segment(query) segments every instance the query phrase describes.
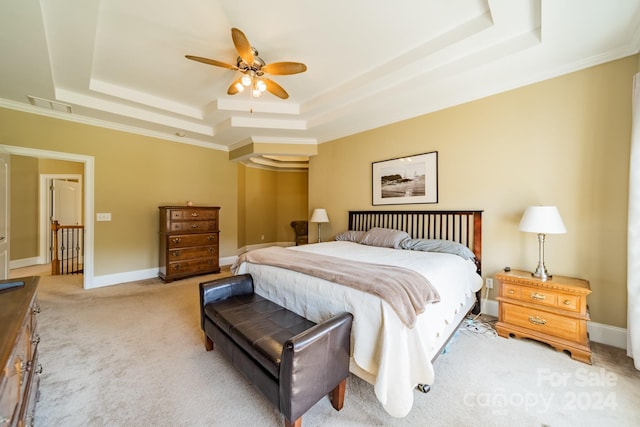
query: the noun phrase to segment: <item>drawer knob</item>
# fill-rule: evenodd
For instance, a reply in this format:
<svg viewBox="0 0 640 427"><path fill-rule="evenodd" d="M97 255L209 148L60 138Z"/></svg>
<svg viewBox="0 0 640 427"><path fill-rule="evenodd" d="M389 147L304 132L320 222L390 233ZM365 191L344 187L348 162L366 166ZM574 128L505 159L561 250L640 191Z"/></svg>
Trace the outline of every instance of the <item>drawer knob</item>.
<svg viewBox="0 0 640 427"><path fill-rule="evenodd" d="M212 254L213 252L213 248L208 248L208 253Z"/></svg>
<svg viewBox="0 0 640 427"><path fill-rule="evenodd" d="M210 235L206 238L210 241L214 240L214 236L212 235Z"/></svg>
<svg viewBox="0 0 640 427"><path fill-rule="evenodd" d="M181 238L173 238L172 241L173 243L177 244L181 242Z"/></svg>
<svg viewBox="0 0 640 427"><path fill-rule="evenodd" d="M191 215L193 217L197 217L199 216L197 212L192 212Z"/></svg>
<svg viewBox="0 0 640 427"><path fill-rule="evenodd" d="M514 294L515 292L515 291L511 289L507 292L510 294Z"/></svg>
<svg viewBox="0 0 640 427"><path fill-rule="evenodd" d="M536 325L544 325L548 322L544 319L543 319L536 315L537 316L529 316L529 322Z"/></svg>
<svg viewBox="0 0 640 427"><path fill-rule="evenodd" d="M199 225L197 224L192 224L191 227L193 229L195 229L199 227Z"/></svg>
<svg viewBox="0 0 640 427"><path fill-rule="evenodd" d="M563 303L565 305L571 305L571 301L569 300L564 300Z"/></svg>
<svg viewBox="0 0 640 427"><path fill-rule="evenodd" d="M539 300L543 300L547 297L545 295L541 294L540 294L536 292L536 293L531 294L531 298L534 299Z"/></svg>

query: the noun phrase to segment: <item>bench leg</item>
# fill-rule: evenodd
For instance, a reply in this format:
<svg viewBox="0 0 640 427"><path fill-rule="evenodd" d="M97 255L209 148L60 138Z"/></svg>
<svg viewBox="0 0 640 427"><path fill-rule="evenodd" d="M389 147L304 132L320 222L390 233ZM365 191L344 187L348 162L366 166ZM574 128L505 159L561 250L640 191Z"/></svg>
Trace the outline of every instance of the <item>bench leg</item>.
<svg viewBox="0 0 640 427"><path fill-rule="evenodd" d="M290 422L286 417L284 419L285 423L285 427L301 427L302 425L302 417L300 417L296 420L294 422Z"/></svg>
<svg viewBox="0 0 640 427"><path fill-rule="evenodd" d="M211 351L214 349L214 345L213 341L205 334L205 347L206 351Z"/></svg>
<svg viewBox="0 0 640 427"><path fill-rule="evenodd" d="M346 378L339 383L339 385L330 392L330 400L332 405L335 409L339 411L343 408L345 392L346 388Z"/></svg>

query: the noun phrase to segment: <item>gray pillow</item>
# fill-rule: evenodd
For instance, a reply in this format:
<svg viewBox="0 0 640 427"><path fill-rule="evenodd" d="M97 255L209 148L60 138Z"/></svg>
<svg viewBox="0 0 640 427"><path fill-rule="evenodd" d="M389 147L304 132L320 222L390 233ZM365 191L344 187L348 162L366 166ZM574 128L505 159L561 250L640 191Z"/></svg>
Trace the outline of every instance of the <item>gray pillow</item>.
<svg viewBox="0 0 640 427"><path fill-rule="evenodd" d="M393 248L399 248L402 241L411 237L407 232L392 229L376 228L369 229L359 243L366 245Z"/></svg>
<svg viewBox="0 0 640 427"><path fill-rule="evenodd" d="M459 243L453 241L436 239L407 239L401 242L401 248L403 249L433 252L443 252L457 255L465 259L474 259L475 257L474 253L467 247Z"/></svg>
<svg viewBox="0 0 640 427"><path fill-rule="evenodd" d="M365 231L348 230L337 235L335 238L336 241L349 241L359 243L366 233Z"/></svg>

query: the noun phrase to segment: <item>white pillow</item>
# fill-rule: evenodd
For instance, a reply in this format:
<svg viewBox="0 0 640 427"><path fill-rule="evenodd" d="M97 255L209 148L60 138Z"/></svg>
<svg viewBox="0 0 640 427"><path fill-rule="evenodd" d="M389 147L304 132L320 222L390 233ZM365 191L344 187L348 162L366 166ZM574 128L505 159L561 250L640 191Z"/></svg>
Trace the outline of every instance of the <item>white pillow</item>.
<svg viewBox="0 0 640 427"><path fill-rule="evenodd" d="M335 239L337 241L349 241L359 243L366 233L365 231L348 230L346 231L341 233L336 236Z"/></svg>
<svg viewBox="0 0 640 427"><path fill-rule="evenodd" d="M399 248L402 241L411 237L409 234L403 231L398 230L375 227L366 232L360 243L365 245L394 248Z"/></svg>

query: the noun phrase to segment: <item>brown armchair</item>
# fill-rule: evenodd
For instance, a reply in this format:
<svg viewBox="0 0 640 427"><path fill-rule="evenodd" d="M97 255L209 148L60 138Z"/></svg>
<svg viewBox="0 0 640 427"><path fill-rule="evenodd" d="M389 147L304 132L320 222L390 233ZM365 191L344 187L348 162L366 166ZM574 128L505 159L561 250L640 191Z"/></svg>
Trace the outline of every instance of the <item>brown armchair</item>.
<svg viewBox="0 0 640 427"><path fill-rule="evenodd" d="M294 229L295 235L295 239L296 245L308 244L308 221L304 220L305 221L299 220L297 221L292 221L290 226Z"/></svg>

